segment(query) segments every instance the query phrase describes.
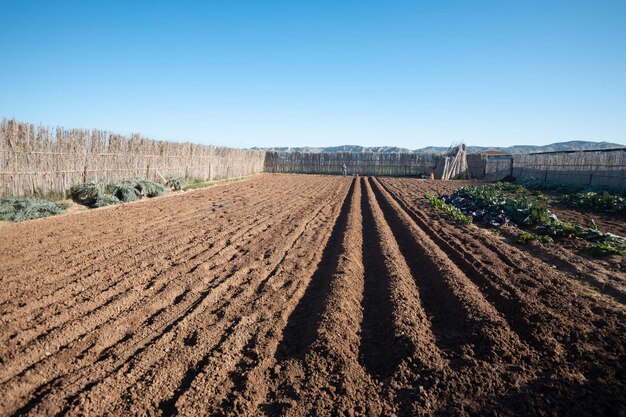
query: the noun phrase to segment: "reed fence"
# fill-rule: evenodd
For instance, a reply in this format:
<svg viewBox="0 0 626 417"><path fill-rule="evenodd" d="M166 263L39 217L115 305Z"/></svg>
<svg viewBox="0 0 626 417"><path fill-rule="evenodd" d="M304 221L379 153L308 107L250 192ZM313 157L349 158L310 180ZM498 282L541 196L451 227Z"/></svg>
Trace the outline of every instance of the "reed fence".
<svg viewBox="0 0 626 417"><path fill-rule="evenodd" d="M124 136L100 130L52 128L4 119L0 125L0 196L44 194L51 192L64 192L74 185L92 181L112 182L133 178L160 180L168 176L196 177L209 180L249 175L263 171L266 152L195 144L152 140L138 135Z"/></svg>
<svg viewBox="0 0 626 417"><path fill-rule="evenodd" d="M342 168L345 163L349 175L356 173L363 175L414 176L427 175L434 170L437 162L436 155L431 154L397 153L351 153L347 152L327 153L273 152L267 152L263 171L273 173L337 174L342 174Z"/></svg>
<svg viewBox="0 0 626 417"><path fill-rule="evenodd" d="M513 155L512 166L512 175L519 179L534 179L542 182L607 188L619 192L626 192L626 147L621 149L573 151L541 153L518 155Z"/></svg>
<svg viewBox="0 0 626 417"><path fill-rule="evenodd" d="M407 153L313 153L261 151L152 140L138 135L125 136L99 130L52 128L4 119L0 125L0 196L44 194L51 192L64 192L74 185L92 181L112 182L134 178L161 180L168 176L195 177L209 180L242 176L262 172L276 173L341 174L344 163L349 174L401 176L415 176L430 175L443 160L444 155ZM573 151L500 156L467 154L467 173L472 179L498 180L510 174L519 179L534 179L545 182L603 187L620 192L626 192L626 148L609 150Z"/></svg>

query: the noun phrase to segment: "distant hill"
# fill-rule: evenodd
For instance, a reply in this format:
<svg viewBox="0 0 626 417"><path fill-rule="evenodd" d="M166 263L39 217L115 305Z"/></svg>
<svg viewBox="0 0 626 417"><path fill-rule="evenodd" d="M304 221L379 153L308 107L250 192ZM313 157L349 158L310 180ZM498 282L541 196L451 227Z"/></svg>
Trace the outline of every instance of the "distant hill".
<svg viewBox="0 0 626 417"><path fill-rule="evenodd" d="M543 146L527 145L518 145L507 147L495 147L467 146L468 153L477 153L489 150L495 150L515 154L521 154L539 152L573 151L578 150L596 150L601 149L624 148L626 145L602 141L603 142L583 141L569 141L565 142L559 142ZM437 153L444 152L449 148L443 147L428 147L415 150L418 153Z"/></svg>
<svg viewBox="0 0 626 417"><path fill-rule="evenodd" d="M619 148L625 148L626 145L602 141L603 142L585 141L569 141L565 142L559 142L543 146L527 145L518 145L507 147L499 147L467 146L468 153L477 153L489 150L495 150L510 153L518 154L538 152L570 151L575 150L589 150ZM341 145L343 146L325 147L284 147L262 148L252 148L255 149L284 152L330 153L343 152L359 153L366 152L397 153L441 153L446 151L449 147L427 147L414 150L404 148L388 146L374 147L366 147L354 145Z"/></svg>
<svg viewBox="0 0 626 417"><path fill-rule="evenodd" d="M255 149L282 152L294 152L317 153L329 153L346 152L355 153L370 152L393 153L409 153L413 152L412 150L405 148L385 146L375 147L366 147L355 145L340 145L342 146L326 147L283 147L261 148L252 148Z"/></svg>

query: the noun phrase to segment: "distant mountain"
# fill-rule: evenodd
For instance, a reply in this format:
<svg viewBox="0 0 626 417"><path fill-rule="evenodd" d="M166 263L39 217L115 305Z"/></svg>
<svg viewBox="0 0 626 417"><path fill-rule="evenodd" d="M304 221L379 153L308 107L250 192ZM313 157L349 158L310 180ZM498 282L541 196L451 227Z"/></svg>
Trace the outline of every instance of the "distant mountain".
<svg viewBox="0 0 626 417"><path fill-rule="evenodd" d="M563 151L582 150L608 149L615 148L625 148L626 145L602 141L603 142L583 141L570 141L566 142L559 142L543 146L527 145L518 145L507 147L497 147L467 146L468 153L477 153L489 150L495 150L508 153L521 154L525 153ZM354 145L341 145L343 146L325 147L284 147L262 148L253 148L253 149L284 152L328 153L345 152L357 153L368 152L395 153L442 153L448 150L448 147L435 147L431 146L414 150L410 150L406 148L388 146L374 147L366 147Z"/></svg>
<svg viewBox="0 0 626 417"><path fill-rule="evenodd" d="M608 142L578 141L570 141L566 142L559 142L543 146L529 145L518 145L507 147L495 147L467 146L467 153L477 153L489 150L493 150L515 154L522 154L538 152L574 151L579 150L596 150L601 149L624 148L626 145ZM449 148L441 147L428 147L415 150L418 153L437 153L444 152Z"/></svg>
<svg viewBox="0 0 626 417"><path fill-rule="evenodd" d="M385 146L375 147L366 147L355 145L340 145L342 146L324 147L283 147L261 148L254 148L252 149L283 152L294 152L317 153L332 153L343 152L358 153L369 152L392 153L409 153L413 152L412 150L405 148Z"/></svg>

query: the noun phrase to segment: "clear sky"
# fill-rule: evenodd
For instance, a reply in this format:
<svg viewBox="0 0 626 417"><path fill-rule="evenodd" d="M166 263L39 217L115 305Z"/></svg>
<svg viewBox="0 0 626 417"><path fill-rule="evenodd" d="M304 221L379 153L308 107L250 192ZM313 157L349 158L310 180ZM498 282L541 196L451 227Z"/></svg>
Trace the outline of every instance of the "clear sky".
<svg viewBox="0 0 626 417"><path fill-rule="evenodd" d="M369 146L394 145L413 149L430 145L446 146L461 139L471 145L503 146L517 144L544 144L565 140L606 140L626 144L626 0L412 1L236 1L54 1L0 0L0 116L53 126L99 128L121 133L138 132L153 138L244 147L257 146L325 146L351 144Z"/></svg>

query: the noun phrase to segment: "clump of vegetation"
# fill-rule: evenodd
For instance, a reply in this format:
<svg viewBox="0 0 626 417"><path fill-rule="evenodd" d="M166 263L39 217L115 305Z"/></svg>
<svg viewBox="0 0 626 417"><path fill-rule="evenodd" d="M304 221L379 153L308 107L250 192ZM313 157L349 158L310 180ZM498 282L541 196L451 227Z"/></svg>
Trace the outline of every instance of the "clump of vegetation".
<svg viewBox="0 0 626 417"><path fill-rule="evenodd" d="M531 241L540 241L546 243L552 243L555 241L549 236L543 236L535 234L530 232L524 231L518 235L517 242L517 243L522 244L526 244Z"/></svg>
<svg viewBox="0 0 626 417"><path fill-rule="evenodd" d="M448 198L453 205L460 208L463 212L481 220L485 219L495 226L511 222L519 226L536 226L548 222L550 214L547 208L547 199L541 195L534 197L527 195L528 191L522 186L506 183L499 183L480 186L461 187Z"/></svg>
<svg viewBox="0 0 626 417"><path fill-rule="evenodd" d="M88 206L92 206L96 202L98 198L105 193L105 187L103 183L97 182L89 182L89 183L78 185L71 188L69 193L73 200L80 204Z"/></svg>
<svg viewBox="0 0 626 417"><path fill-rule="evenodd" d="M140 191L136 187L134 183L127 181L115 185L115 190L114 194L120 201L125 202L130 202L135 201L140 199L141 195Z"/></svg>
<svg viewBox="0 0 626 417"><path fill-rule="evenodd" d="M619 195L611 194L607 192L595 192L592 191L561 195L559 201L564 205L575 208L580 208L595 211L614 213L622 213L626 214L626 198Z"/></svg>
<svg viewBox="0 0 626 417"><path fill-rule="evenodd" d="M468 215L479 220L484 220L493 226L510 223L518 227L528 229L517 236L517 243L524 244L536 240L546 243L553 243L556 239L565 238L578 238L587 240L592 254L602 256L615 254L622 255L626 254L626 238L599 231L594 222L589 228L560 220L547 209L547 197L538 192L530 193L524 186L512 184L499 183L480 186L464 187L460 188L450 196L441 196L441 202L436 203L437 207L451 206L460 211L462 215ZM621 201L603 194L583 193L583 204L588 206L618 208ZM448 207L447 212L452 212Z"/></svg>
<svg viewBox="0 0 626 417"><path fill-rule="evenodd" d="M468 225L473 222L473 217L464 213L459 209L452 204L448 204L442 199L435 196L425 195L424 198L429 201L430 201L433 206L434 207L443 212L460 223Z"/></svg>
<svg viewBox="0 0 626 417"><path fill-rule="evenodd" d="M607 241L604 242L595 242L590 245L591 251L593 255L597 256L620 255L626 255L626 246L617 242Z"/></svg>
<svg viewBox="0 0 626 417"><path fill-rule="evenodd" d="M18 197L14 198L0 199L0 220L6 220L18 222L60 214L68 208L67 204L60 203L29 197Z"/></svg>
<svg viewBox="0 0 626 417"><path fill-rule="evenodd" d="M103 194L99 196L98 197L92 207L97 207L95 208L102 207L122 203L115 195L109 194Z"/></svg>
<svg viewBox="0 0 626 417"><path fill-rule="evenodd" d="M542 225L537 229L537 233L545 236L558 237L564 237L568 238L577 237L585 237L585 231L583 227L579 225L552 219L554 220L549 221Z"/></svg>
<svg viewBox="0 0 626 417"><path fill-rule="evenodd" d="M137 183L136 187L140 192L141 195L146 196L150 198L161 196L165 194L165 187L162 185L156 182L148 180L141 180Z"/></svg>
<svg viewBox="0 0 626 417"><path fill-rule="evenodd" d="M185 179L181 177L169 177L166 182L166 185L172 189L173 190L178 191L182 190L185 185Z"/></svg>
<svg viewBox="0 0 626 417"><path fill-rule="evenodd" d="M153 181L145 180L128 180L117 183L112 183L106 184L99 182L92 182L72 187L70 194L73 199L80 204L90 207L102 207L119 203L136 201L144 196L150 198L164 195L166 190L163 185Z"/></svg>

